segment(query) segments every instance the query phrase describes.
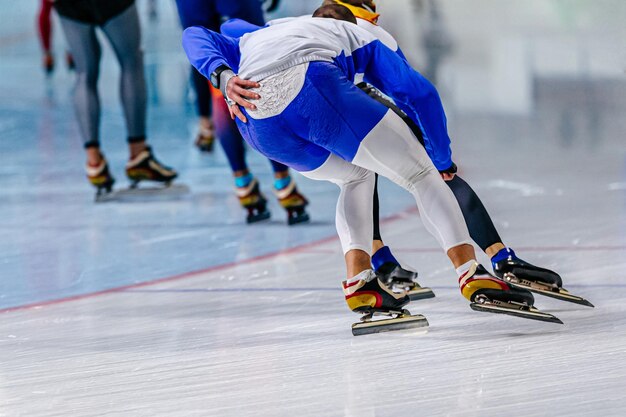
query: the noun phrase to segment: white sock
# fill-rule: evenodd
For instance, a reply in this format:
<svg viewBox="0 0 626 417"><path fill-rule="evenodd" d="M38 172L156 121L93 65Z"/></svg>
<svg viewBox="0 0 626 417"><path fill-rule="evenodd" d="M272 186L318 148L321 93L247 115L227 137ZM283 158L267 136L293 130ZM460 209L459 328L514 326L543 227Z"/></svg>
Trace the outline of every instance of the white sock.
<svg viewBox="0 0 626 417"><path fill-rule="evenodd" d="M368 282L375 278L376 276L372 269L367 269L351 278L346 280L347 285L348 284L352 284L361 280Z"/></svg>
<svg viewBox="0 0 626 417"><path fill-rule="evenodd" d="M459 278L464 274L469 271L472 266L477 263L476 260L473 259L469 261L456 268L456 271Z"/></svg>

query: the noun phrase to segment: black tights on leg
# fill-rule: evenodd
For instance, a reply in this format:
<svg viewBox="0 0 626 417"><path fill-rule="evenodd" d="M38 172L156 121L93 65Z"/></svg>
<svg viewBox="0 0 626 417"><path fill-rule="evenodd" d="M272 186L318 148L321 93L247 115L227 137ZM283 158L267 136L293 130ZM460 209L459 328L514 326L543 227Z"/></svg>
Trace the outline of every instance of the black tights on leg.
<svg viewBox="0 0 626 417"><path fill-rule="evenodd" d="M470 236L483 251L494 244L502 241L486 209L478 196L474 191L463 179L457 175L451 180L446 182L454 194L459 204L469 230Z"/></svg>

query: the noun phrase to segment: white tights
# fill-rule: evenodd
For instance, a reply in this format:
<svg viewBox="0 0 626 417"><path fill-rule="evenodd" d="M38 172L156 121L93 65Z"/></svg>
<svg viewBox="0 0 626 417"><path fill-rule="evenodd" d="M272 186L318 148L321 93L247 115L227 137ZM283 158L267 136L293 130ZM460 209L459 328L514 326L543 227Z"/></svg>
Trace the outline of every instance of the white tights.
<svg viewBox="0 0 626 417"><path fill-rule="evenodd" d="M302 174L312 179L330 181L341 187L336 212L336 225L344 254L351 250L358 249L371 254L373 232L373 206L374 172L386 177L407 190L414 196L425 228L432 234L445 251L462 244L472 244L466 224L458 204L451 190L447 187L422 146L402 119L390 110L362 141L352 162L348 162L333 154L320 167Z"/></svg>

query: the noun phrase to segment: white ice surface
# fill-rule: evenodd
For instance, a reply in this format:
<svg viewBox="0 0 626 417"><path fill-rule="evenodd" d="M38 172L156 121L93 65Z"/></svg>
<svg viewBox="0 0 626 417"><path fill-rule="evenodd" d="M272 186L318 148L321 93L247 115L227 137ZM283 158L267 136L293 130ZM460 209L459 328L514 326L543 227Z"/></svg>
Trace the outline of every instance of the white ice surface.
<svg viewBox="0 0 626 417"><path fill-rule="evenodd" d="M568 289L593 301L594 309L536 296L536 305L564 320L565 326L471 311L459 292L452 267L423 228L407 194L383 181L381 194L384 222L383 235L400 259L418 269L421 284L433 288L436 298L410 304L411 312L425 314L431 325L426 333L402 332L353 337L349 326L359 318L347 309L339 284L344 274L338 241L332 237L335 188L296 177L311 202L312 225L287 228L279 206L272 200L273 221L248 227L233 194L224 155L200 156L191 146L195 121L184 90L188 75L172 1L159 1L160 22L144 26L150 101L150 137L160 158L179 169L192 194L180 199L152 199L97 205L83 177L82 152L71 107L71 76L60 64L53 78L43 81L36 40L31 30L37 3L0 0L4 21L0 34L0 305L0 403L0 417L35 416L393 417L398 416L626 416L626 83L601 56L619 60L624 49L611 40L622 30L624 2L529 1L507 3L485 0L431 2L379 1L389 16L423 24L428 4L439 4L455 47L441 68L439 88L446 104L455 157L463 177L479 192L504 240L524 259L560 272ZM123 184L124 130L115 87L117 66L105 46L102 69L103 143L118 178ZM512 74L493 75L502 67L502 39L527 40L522 85L532 89L509 96L525 100L498 108L507 91L493 90ZM409 57L419 50L423 38L410 38L424 26L409 27L404 23L391 26ZM250 154L251 166L269 192L270 176L266 161ZM62 56L63 41L56 25L56 56Z"/></svg>

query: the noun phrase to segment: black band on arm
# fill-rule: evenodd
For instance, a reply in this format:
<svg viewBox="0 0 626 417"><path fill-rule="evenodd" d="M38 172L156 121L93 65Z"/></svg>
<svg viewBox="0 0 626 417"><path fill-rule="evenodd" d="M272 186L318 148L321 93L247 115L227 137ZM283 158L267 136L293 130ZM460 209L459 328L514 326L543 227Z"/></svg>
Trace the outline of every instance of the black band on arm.
<svg viewBox="0 0 626 417"><path fill-rule="evenodd" d="M453 162L452 161L452 165L448 168L444 170L440 170L439 172L441 173L445 173L454 174L458 171L458 169L457 165Z"/></svg>

